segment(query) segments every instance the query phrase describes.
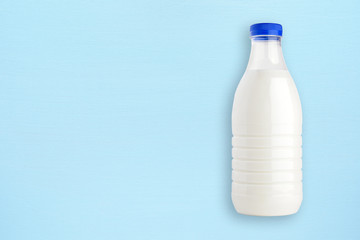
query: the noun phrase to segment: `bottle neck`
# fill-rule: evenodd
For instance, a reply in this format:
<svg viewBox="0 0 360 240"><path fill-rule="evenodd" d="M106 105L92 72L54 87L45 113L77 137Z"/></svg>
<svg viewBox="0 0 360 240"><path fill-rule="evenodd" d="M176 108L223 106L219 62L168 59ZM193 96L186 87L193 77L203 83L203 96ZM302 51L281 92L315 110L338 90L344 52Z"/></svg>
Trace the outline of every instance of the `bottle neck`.
<svg viewBox="0 0 360 240"><path fill-rule="evenodd" d="M277 36L255 36L251 38L251 52L249 62L246 70L287 70L287 69L283 55L281 45L281 37Z"/></svg>

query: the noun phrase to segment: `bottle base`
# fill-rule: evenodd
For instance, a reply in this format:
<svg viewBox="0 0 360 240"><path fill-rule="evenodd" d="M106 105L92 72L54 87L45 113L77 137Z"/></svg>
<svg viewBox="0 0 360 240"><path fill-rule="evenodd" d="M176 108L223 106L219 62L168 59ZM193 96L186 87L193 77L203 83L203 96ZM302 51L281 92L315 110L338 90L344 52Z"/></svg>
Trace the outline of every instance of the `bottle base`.
<svg viewBox="0 0 360 240"><path fill-rule="evenodd" d="M242 195L236 195L232 194L232 201L235 208L238 213L246 215L255 216L282 216L291 215L297 213L300 207L302 200L302 196L294 195L296 196L255 196L257 197Z"/></svg>

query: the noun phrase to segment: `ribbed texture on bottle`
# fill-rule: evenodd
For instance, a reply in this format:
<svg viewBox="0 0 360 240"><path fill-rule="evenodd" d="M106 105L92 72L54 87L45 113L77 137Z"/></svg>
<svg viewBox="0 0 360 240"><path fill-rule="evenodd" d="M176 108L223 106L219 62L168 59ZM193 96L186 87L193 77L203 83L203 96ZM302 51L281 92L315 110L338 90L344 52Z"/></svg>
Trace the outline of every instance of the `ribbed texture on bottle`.
<svg viewBox="0 0 360 240"><path fill-rule="evenodd" d="M233 183L232 188L232 194L251 197L260 196L258 195L274 197L302 195L302 159L302 139L301 135L273 135L271 136L234 136L232 139L233 148L232 153L233 158L232 163L232 179Z"/></svg>

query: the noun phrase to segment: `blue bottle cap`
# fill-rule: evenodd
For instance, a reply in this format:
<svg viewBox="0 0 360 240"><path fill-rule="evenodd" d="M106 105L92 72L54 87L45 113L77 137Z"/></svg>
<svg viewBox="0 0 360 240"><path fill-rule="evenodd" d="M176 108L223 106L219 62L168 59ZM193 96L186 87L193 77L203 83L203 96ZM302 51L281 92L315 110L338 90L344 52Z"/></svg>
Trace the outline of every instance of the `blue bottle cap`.
<svg viewBox="0 0 360 240"><path fill-rule="evenodd" d="M250 26L250 35L252 36L263 35L282 36L282 25L275 23L258 23Z"/></svg>

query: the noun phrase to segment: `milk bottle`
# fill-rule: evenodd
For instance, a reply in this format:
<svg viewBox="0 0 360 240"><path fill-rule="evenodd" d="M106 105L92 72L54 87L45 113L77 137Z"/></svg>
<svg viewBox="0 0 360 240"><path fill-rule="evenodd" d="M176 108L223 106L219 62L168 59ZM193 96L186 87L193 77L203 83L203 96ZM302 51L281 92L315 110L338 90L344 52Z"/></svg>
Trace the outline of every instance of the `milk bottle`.
<svg viewBox="0 0 360 240"><path fill-rule="evenodd" d="M273 23L260 23L250 26L251 40L251 52L248 65L235 93L232 116L232 157L232 199L235 209L241 214L261 216L277 216L293 214L297 212L302 202L302 136L302 113L300 99L294 82L288 71L283 57L281 45L282 31L282 25Z"/></svg>

